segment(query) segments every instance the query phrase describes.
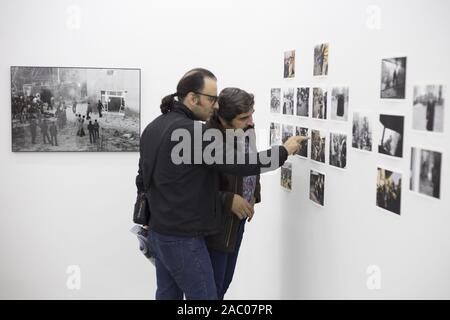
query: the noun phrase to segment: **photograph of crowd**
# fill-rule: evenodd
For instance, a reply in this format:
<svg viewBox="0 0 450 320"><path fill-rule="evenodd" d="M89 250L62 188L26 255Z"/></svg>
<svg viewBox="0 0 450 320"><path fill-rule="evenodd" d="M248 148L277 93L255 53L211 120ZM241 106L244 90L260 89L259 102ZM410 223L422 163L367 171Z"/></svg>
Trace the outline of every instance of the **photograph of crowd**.
<svg viewBox="0 0 450 320"><path fill-rule="evenodd" d="M425 86L414 86L413 107L413 129L417 130L442 133L444 129L443 127L444 117L444 106L443 85L427 85Z"/></svg>
<svg viewBox="0 0 450 320"><path fill-rule="evenodd" d="M310 89L308 88L297 88L297 116L308 117L309 115L309 99L310 93L309 95Z"/></svg>
<svg viewBox="0 0 450 320"><path fill-rule="evenodd" d="M402 175L382 168L378 168L377 181L377 186L376 205L381 208L400 215L401 203L401 189Z"/></svg>
<svg viewBox="0 0 450 320"><path fill-rule="evenodd" d="M312 117L318 119L327 119L327 89L321 88L313 88L313 100L312 113Z"/></svg>
<svg viewBox="0 0 450 320"><path fill-rule="evenodd" d="M297 155L307 158L308 156L308 141L310 140L305 140L303 141L302 142L301 147L298 152ZM295 135L298 136L303 136L308 137L309 131L309 129L307 128L300 127L296 127L296 131Z"/></svg>
<svg viewBox="0 0 450 320"><path fill-rule="evenodd" d="M315 46L314 51L314 68L313 72L314 76L324 76L328 75L328 58L329 44L325 43Z"/></svg>
<svg viewBox="0 0 450 320"><path fill-rule="evenodd" d="M411 167L410 186L410 190L435 198L440 199L441 166L442 162L442 153L440 152L423 149L415 147L411 147Z"/></svg>
<svg viewBox="0 0 450 320"><path fill-rule="evenodd" d="M324 193L325 179L325 175L317 171L311 169L310 174L310 200L311 200L315 203L321 206L324 206Z"/></svg>
<svg viewBox="0 0 450 320"><path fill-rule="evenodd" d="M283 166L281 168L281 176L280 174L281 180L281 186L288 190L292 190L292 164L289 162L285 162Z"/></svg>
<svg viewBox="0 0 450 320"><path fill-rule="evenodd" d="M379 135L380 139L378 147L378 153L385 154L390 156L402 158L403 156L403 150L404 120L404 116L390 115L381 114L379 117L379 121L377 124L377 128Z"/></svg>
<svg viewBox="0 0 450 320"><path fill-rule="evenodd" d="M284 54L284 78L293 78L295 75L295 50L290 50L292 51L286 51Z"/></svg>
<svg viewBox="0 0 450 320"><path fill-rule="evenodd" d="M407 57L400 57L398 58L391 58L382 60L381 84L381 92L380 97L386 99L405 99L406 79L406 65Z"/></svg>
<svg viewBox="0 0 450 320"><path fill-rule="evenodd" d="M320 130L311 130L311 159L318 162L325 163L325 156L326 136L325 132L321 132Z"/></svg>
<svg viewBox="0 0 450 320"><path fill-rule="evenodd" d="M347 141L347 135L340 133L330 133L329 160L330 165L343 169L346 168L347 162L347 149L346 145Z"/></svg>
<svg viewBox="0 0 450 320"><path fill-rule="evenodd" d="M272 146L281 144L281 133L280 124L278 123L271 122L270 127L270 145Z"/></svg>
<svg viewBox="0 0 450 320"><path fill-rule="evenodd" d="M65 68L61 67L32 67L12 66L11 70L12 152L27 151L98 151L102 152L115 151L139 151L140 121L140 69Z"/></svg>
<svg viewBox="0 0 450 320"><path fill-rule="evenodd" d="M294 88L288 88L284 90L283 99L283 114L288 115L293 115L294 113Z"/></svg>
<svg viewBox="0 0 450 320"><path fill-rule="evenodd" d="M270 104L272 113L280 113L281 109L281 89L279 88L272 88L271 91L271 102Z"/></svg>
<svg viewBox="0 0 450 320"><path fill-rule="evenodd" d="M353 113L353 121L352 132L353 138L352 143L352 147L361 150L368 151L372 151L373 131L373 115L369 112L365 112L359 111Z"/></svg>
<svg viewBox="0 0 450 320"><path fill-rule="evenodd" d="M349 96L349 87L333 87L331 94L331 100L330 105L331 103L330 114L331 112L330 118L331 120L346 121L348 120Z"/></svg>

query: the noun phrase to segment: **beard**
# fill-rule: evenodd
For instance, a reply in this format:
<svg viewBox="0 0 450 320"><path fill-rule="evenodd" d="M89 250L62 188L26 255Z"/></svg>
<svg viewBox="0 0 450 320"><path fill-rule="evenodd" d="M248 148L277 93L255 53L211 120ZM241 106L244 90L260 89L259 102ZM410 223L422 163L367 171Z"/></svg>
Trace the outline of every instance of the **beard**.
<svg viewBox="0 0 450 320"><path fill-rule="evenodd" d="M250 125L245 128L242 130L245 132L251 129L254 129L254 125Z"/></svg>

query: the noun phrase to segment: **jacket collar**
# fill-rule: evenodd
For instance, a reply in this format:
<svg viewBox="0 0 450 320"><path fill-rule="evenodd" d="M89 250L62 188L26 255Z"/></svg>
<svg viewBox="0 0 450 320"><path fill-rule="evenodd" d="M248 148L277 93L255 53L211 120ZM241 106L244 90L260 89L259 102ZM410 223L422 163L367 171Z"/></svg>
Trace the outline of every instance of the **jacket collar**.
<svg viewBox="0 0 450 320"><path fill-rule="evenodd" d="M182 103L178 101L175 101L173 107L173 112L176 112L184 115L190 119L195 120L200 120L187 106Z"/></svg>

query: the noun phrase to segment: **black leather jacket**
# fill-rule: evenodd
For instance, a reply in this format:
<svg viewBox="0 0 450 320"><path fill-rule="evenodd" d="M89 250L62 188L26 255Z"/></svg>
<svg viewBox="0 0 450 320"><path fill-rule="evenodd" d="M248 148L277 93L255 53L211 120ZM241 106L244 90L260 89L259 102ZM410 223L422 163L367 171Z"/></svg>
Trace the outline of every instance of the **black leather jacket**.
<svg viewBox="0 0 450 320"><path fill-rule="evenodd" d="M179 128L186 129L194 137L194 124L197 120L192 112L185 106L177 101L172 111L157 118L148 125L142 134L140 142L140 155L138 175L135 180L138 192L145 192L149 203L150 215L151 215L149 225L151 229L162 234L178 236L201 236L210 235L220 231L223 225L221 212L225 202L225 195L219 192L219 178L221 173L225 173L238 176L257 175L266 166L259 161L259 154L268 154L271 150L261 151L258 155L258 164L209 164L203 163L198 165L190 164L174 164L171 158L172 150L178 141L171 141L171 135L174 130ZM288 155L284 147L280 146L274 150L279 151L278 167L284 163ZM192 142L190 155L194 155L194 146ZM209 143L204 140L203 151ZM207 129L206 126L202 126L202 130Z"/></svg>

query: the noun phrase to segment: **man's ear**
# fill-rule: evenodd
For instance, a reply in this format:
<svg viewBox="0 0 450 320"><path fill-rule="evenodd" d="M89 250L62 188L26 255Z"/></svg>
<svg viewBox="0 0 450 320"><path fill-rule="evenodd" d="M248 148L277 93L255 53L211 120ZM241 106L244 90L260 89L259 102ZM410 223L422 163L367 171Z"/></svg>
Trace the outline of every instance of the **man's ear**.
<svg viewBox="0 0 450 320"><path fill-rule="evenodd" d="M190 91L186 97L186 100L191 106L199 104L198 103L198 97L195 93L191 92Z"/></svg>

